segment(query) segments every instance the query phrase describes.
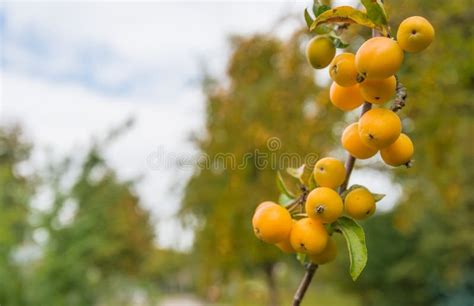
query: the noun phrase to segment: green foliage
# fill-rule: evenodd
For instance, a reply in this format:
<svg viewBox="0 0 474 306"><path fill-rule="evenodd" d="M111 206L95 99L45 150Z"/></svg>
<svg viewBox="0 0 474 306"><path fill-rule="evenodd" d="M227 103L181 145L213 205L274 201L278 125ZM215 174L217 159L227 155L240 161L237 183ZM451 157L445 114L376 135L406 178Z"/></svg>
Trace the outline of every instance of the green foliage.
<svg viewBox="0 0 474 306"><path fill-rule="evenodd" d="M28 205L33 189L32 181L28 178L23 176L19 173L19 164L29 158L31 146L22 139L21 130L16 127L9 130L0 130L0 185L2 186L0 196L1 213L0 216L0 244L1 250L6 252L10 251L18 242L23 241L28 228L27 221Z"/></svg>
<svg viewBox="0 0 474 306"><path fill-rule="evenodd" d="M45 213L40 228L47 230L49 239L44 248L44 257L39 267L36 277L37 286L31 298L35 305L88 305L96 303L111 293L108 289L117 281L128 283L128 286L133 286L133 279L142 273L142 264L152 250L153 233L147 212L140 207L138 197L134 194L132 182L123 182L118 179L114 171L106 165L100 153L100 147L93 146L87 154L78 174L70 188L59 188L55 185L52 209ZM69 169L59 168L52 174L58 177L51 181L63 181ZM72 220L62 221L60 215L66 210L74 211ZM114 299L110 295L107 300Z"/></svg>
<svg viewBox="0 0 474 306"><path fill-rule="evenodd" d="M141 282L149 276L144 270L153 252L153 232L148 214L139 204L139 199L134 192L133 181L125 182L117 178L115 172L105 162L101 155L102 146L117 138L128 126L128 122L123 128L112 131L104 143L93 145L81 164L77 164L73 167L72 158L67 157L61 162L52 161L47 171L36 171L36 176L23 176L20 171L20 166L29 160L31 145L24 141L20 128L0 128L0 304L15 306L40 305L86 305L103 304L128 305L134 290L144 289ZM31 204L37 190L51 192L51 198L46 198L50 205L41 204L47 208L37 209ZM46 239L40 243L35 242L33 233L40 233Z"/></svg>
<svg viewBox="0 0 474 306"><path fill-rule="evenodd" d="M143 264L143 272L142 279L152 283L155 292L158 287L160 291L167 292L177 292L181 290L185 290L189 292L196 289L194 288L196 272L192 264L194 257L190 254L173 250L159 249L153 249L150 253L147 259Z"/></svg>
<svg viewBox="0 0 474 306"><path fill-rule="evenodd" d="M19 170L20 165L30 157L31 145L25 141L20 128L18 127L0 129L0 305L20 306L25 304L25 285L20 264L17 260L16 252L21 245L25 243L29 235L31 227L28 222L29 204L36 184L34 178L22 175Z"/></svg>
<svg viewBox="0 0 474 306"><path fill-rule="evenodd" d="M317 17L326 11L330 10L331 8L330 6L322 4L319 4L317 0L314 0L313 5L313 11L314 17Z"/></svg>

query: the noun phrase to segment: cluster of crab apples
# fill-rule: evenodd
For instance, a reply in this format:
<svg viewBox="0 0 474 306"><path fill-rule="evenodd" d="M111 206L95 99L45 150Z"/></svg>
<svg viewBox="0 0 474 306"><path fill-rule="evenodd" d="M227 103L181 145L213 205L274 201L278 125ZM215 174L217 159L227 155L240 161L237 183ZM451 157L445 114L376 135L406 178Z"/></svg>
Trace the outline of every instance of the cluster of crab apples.
<svg viewBox="0 0 474 306"><path fill-rule="evenodd" d="M354 110L366 102L372 104L369 110L364 113L358 121L347 126L342 134L341 141L344 148L354 158L367 159L379 152L384 162L392 166L409 165L414 152L413 143L407 135L402 133L401 120L395 112L382 106L396 95L398 81L396 75L402 64L405 52L417 53L425 49L431 44L434 37L434 28L424 17L414 16L406 19L398 27L397 40L382 36L370 38L361 45L356 54L346 52L335 56L335 47L332 39L327 36L317 36L309 41L306 51L307 59L313 68L320 69L329 66L329 73L333 82L330 88L330 101L339 109L345 111ZM341 193L337 193L337 188L346 183L346 168L340 160L327 156L316 163L312 175L317 186L302 197L295 200L296 205L285 206L269 201L261 203L256 209L252 219L254 233L260 240L275 245L286 253L305 253L311 262L319 265L333 261L337 254L337 247L331 235L331 225L344 214L359 221L373 215L379 195L373 194L365 187L356 185ZM293 211L295 207L299 207L297 212Z"/></svg>
<svg viewBox="0 0 474 306"><path fill-rule="evenodd" d="M305 200L304 205L305 214L293 214L286 208L278 204L268 201L261 203L257 208L252 219L252 223L255 235L262 241L275 245L286 253L301 253L306 254L311 262L319 265L327 263L335 259L337 254L337 247L325 226L334 222L340 217L345 214L357 220L362 220L372 215L376 208L376 198L368 189L362 186L355 186L341 196L336 190L345 181L346 173L344 165L340 160L327 156L316 163L312 174L318 187L310 191Z"/></svg>
<svg viewBox="0 0 474 306"><path fill-rule="evenodd" d="M373 156L379 151L382 158L386 164L393 166L408 164L412 158L414 150L413 143L407 135L402 133L402 124L397 114L389 109L383 108L383 104L389 101L395 96L397 88L397 79L395 75L401 67L404 57L404 51L414 53L422 51L430 45L434 37L434 30L432 26L424 17L414 16L406 19L400 24L397 34L397 40L386 37L373 37L364 42L355 54L347 52L335 56L335 48L331 39L325 36L317 36L310 40L307 46L306 53L309 63L317 70L329 66L329 73L333 82L330 88L330 99L333 105L344 111L354 110L366 102L380 107L367 111L357 122L347 126L342 135L341 140L343 147L354 157L360 159L367 159Z"/></svg>

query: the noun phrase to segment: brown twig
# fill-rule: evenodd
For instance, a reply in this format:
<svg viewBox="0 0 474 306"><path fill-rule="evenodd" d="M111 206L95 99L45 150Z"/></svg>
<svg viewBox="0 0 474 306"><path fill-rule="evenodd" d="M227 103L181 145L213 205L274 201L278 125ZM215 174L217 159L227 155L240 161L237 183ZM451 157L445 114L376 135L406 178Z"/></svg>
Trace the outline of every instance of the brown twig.
<svg viewBox="0 0 474 306"><path fill-rule="evenodd" d="M302 280L300 285L297 290L295 294L293 302L293 306L299 306L302 301L307 290L316 271L318 267L319 266L314 264L310 263L305 266L306 272Z"/></svg>
<svg viewBox="0 0 474 306"><path fill-rule="evenodd" d="M391 107L392 111L396 112L402 109L406 104L407 94L407 90L405 86L401 83L397 75L396 77L397 81L396 94L394 101Z"/></svg>
<svg viewBox="0 0 474 306"><path fill-rule="evenodd" d="M301 192L302 190L302 194L297 198L293 201L291 202L287 205L284 207L287 209L291 212L295 209L303 205L306 201L307 195L308 195L308 191L307 187L303 184L300 187Z"/></svg>
<svg viewBox="0 0 474 306"><path fill-rule="evenodd" d="M340 186L339 191L341 195L347 188L352 171L353 170L356 158L351 155L349 155L347 159L345 164L346 172L346 177L344 183ZM362 108L360 116L361 116L366 112L371 109L372 105L371 103L365 102Z"/></svg>

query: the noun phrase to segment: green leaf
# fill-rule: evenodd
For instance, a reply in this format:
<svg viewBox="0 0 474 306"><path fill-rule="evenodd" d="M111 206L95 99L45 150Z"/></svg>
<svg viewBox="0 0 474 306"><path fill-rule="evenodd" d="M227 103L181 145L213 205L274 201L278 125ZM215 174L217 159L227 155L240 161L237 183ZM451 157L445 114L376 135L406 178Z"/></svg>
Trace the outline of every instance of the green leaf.
<svg viewBox="0 0 474 306"><path fill-rule="evenodd" d="M297 253L296 256L297 260L303 265L305 264L306 258L306 254L302 253Z"/></svg>
<svg viewBox="0 0 474 306"><path fill-rule="evenodd" d="M385 197L385 194L381 194L373 193L372 194L376 202L379 202L381 200Z"/></svg>
<svg viewBox="0 0 474 306"><path fill-rule="evenodd" d="M379 25L387 25L388 23L388 19L386 13L384 9L384 6L381 0L361 0L362 3L366 10L368 18L376 24Z"/></svg>
<svg viewBox="0 0 474 306"><path fill-rule="evenodd" d="M315 16L317 16L318 7L320 6L319 1L317 0L313 0L312 11Z"/></svg>
<svg viewBox="0 0 474 306"><path fill-rule="evenodd" d="M278 200L278 203L284 206L285 206L295 200L294 198L290 197L287 195L283 193L281 193Z"/></svg>
<svg viewBox="0 0 474 306"><path fill-rule="evenodd" d="M307 9L307 7L304 11L304 16L306 23L308 27L309 28L310 28L312 23L313 23L314 20L313 19L310 15Z"/></svg>
<svg viewBox="0 0 474 306"><path fill-rule="evenodd" d="M332 30L331 28L326 25L320 25L313 30L311 31L319 35L327 34L331 32Z"/></svg>
<svg viewBox="0 0 474 306"><path fill-rule="evenodd" d="M286 169L287 173L293 177L296 178L302 182L302 178L304 173L305 165L304 163L303 165L298 168L292 168L290 167Z"/></svg>
<svg viewBox="0 0 474 306"><path fill-rule="evenodd" d="M295 198L295 196L287 187L279 171L277 171L276 181L279 191L284 194L291 198Z"/></svg>
<svg viewBox="0 0 474 306"><path fill-rule="evenodd" d="M317 17L326 11L330 10L331 8L330 6L324 5L319 5L317 9L315 13L314 11L315 16Z"/></svg>
<svg viewBox="0 0 474 306"><path fill-rule="evenodd" d="M365 267L367 262L367 251L365 239L365 234L363 228L356 222L352 219L347 217L340 217L335 223L335 228L340 231L343 235L345 237L349 253L350 263L350 273L353 280L355 281L359 276Z"/></svg>
<svg viewBox="0 0 474 306"><path fill-rule="evenodd" d="M348 47L350 45L343 42L338 38L335 38L333 41L336 48L338 48L343 49Z"/></svg>
<svg viewBox="0 0 474 306"><path fill-rule="evenodd" d="M317 17L312 24L310 28L310 31L314 30L317 27L322 24L329 23L354 23L371 28L375 28L384 35L386 35L386 31L385 27L380 27L371 20L369 18L365 13L350 6L340 6L324 12Z"/></svg>

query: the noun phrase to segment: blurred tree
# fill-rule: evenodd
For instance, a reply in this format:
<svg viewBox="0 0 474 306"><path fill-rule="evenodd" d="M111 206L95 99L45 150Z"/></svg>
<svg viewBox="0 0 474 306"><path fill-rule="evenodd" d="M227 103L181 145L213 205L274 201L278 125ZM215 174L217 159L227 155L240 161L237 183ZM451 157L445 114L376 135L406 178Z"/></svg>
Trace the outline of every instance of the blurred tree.
<svg viewBox="0 0 474 306"><path fill-rule="evenodd" d="M145 273L145 277L150 280L164 293L188 292L192 292L195 290L194 285L194 276L196 275L193 264L194 258L193 254L169 249L160 249L156 248L150 255L144 265L143 269Z"/></svg>
<svg viewBox="0 0 474 306"><path fill-rule="evenodd" d="M148 212L140 206L138 197L133 190L133 181L122 181L116 177L115 171L106 164L101 153L101 147L119 135L121 131L114 131L105 143L93 145L87 154L77 176L71 175L69 159L53 167L52 176L47 180L53 191L53 208L44 214L42 229L47 231L48 239L44 249L44 255L38 267L35 290L31 295L32 305L68 305L72 306L95 305L101 301L109 303L114 300L113 305L128 305L134 292L133 287L143 274L142 264L153 249L153 233ZM67 181L71 182L70 188L63 187ZM120 290L126 286L126 291Z"/></svg>
<svg viewBox="0 0 474 306"><path fill-rule="evenodd" d="M29 202L34 191L35 183L33 178L22 175L19 171L20 164L29 158L32 146L23 139L20 127L13 127L11 128L0 128L0 305L19 306L25 305L25 285L22 279L21 267L17 260L16 253L25 241L30 229L28 222L29 206Z"/></svg>
<svg viewBox="0 0 474 306"><path fill-rule="evenodd" d="M276 170L291 166L296 167L303 163L307 154L326 154L337 140L333 136L331 127L343 114L330 105L327 90L321 90L315 83L313 71L307 63L301 51L302 44L307 38L302 32L298 32L285 42L270 36L258 35L247 38L235 37L232 41L233 50L227 69L227 80L220 82L207 78L204 83L204 90L207 97L206 126L205 135L196 143L207 160L199 164L185 191L181 213L183 220L192 220L191 224L196 224L196 237L193 252L194 259L199 265L201 289L212 288L226 283L231 275L238 273L249 275L264 272L270 292L269 304L276 305L278 301L275 285L274 268L275 262L281 258L281 251L259 242L252 233L251 218L257 205L264 200L277 200L278 194L275 185ZM299 160L294 160L294 154L299 155Z"/></svg>

